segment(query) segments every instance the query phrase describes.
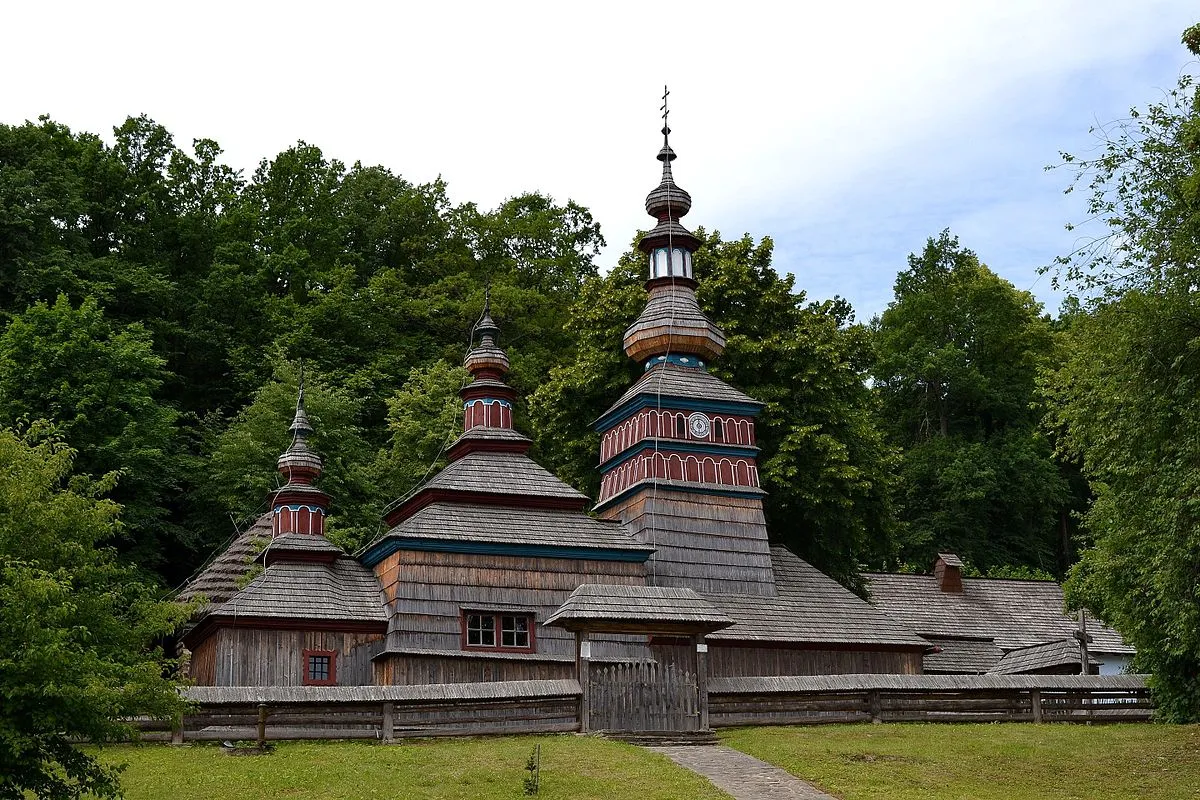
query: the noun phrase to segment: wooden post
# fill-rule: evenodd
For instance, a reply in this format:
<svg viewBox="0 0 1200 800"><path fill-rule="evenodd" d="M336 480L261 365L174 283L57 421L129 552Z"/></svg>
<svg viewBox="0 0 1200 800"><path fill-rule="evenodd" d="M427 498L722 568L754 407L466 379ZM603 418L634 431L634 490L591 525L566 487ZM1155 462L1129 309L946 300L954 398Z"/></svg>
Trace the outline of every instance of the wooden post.
<svg viewBox="0 0 1200 800"><path fill-rule="evenodd" d="M181 713L172 718L171 737L171 744L176 745L180 745L184 743L183 732L183 717Z"/></svg>
<svg viewBox="0 0 1200 800"><path fill-rule="evenodd" d="M384 743L391 743L394 739L394 705L390 702L385 702L382 706L382 734L381 738Z"/></svg>
<svg viewBox="0 0 1200 800"><path fill-rule="evenodd" d="M264 748L266 740L266 723L268 715L267 704L258 704L258 711L257 734L257 745L260 750Z"/></svg>
<svg viewBox="0 0 1200 800"><path fill-rule="evenodd" d="M591 644L588 632L576 632L576 642L578 658L578 678L581 689L580 712L580 733L590 733L590 672Z"/></svg>
<svg viewBox="0 0 1200 800"><path fill-rule="evenodd" d="M710 729L709 714L708 681L708 665L707 661L708 647L704 640L704 634L698 634L693 637L695 648L696 679L697 683L699 720L699 731L706 731Z"/></svg>
<svg viewBox="0 0 1200 800"><path fill-rule="evenodd" d="M877 690L872 690L868 692L868 700L869 710L872 722L877 723L882 722L882 710L880 692Z"/></svg>
<svg viewBox="0 0 1200 800"><path fill-rule="evenodd" d="M1090 661L1088 645L1089 636L1087 632L1085 611L1081 608L1078 613L1078 630L1076 636L1079 642L1081 665L1081 670L1080 674L1085 675L1090 674Z"/></svg>
<svg viewBox="0 0 1200 800"><path fill-rule="evenodd" d="M1031 700L1032 718L1034 723L1041 723L1043 720L1043 716L1041 700L1041 694L1039 689L1031 689Z"/></svg>

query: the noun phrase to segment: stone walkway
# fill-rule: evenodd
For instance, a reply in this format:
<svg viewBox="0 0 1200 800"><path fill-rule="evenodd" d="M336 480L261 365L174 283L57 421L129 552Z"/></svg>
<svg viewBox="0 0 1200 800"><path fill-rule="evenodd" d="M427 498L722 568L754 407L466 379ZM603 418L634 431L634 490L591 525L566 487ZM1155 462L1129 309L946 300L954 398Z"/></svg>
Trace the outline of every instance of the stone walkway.
<svg viewBox="0 0 1200 800"><path fill-rule="evenodd" d="M645 749L665 755L677 764L705 777L722 790L739 800L837 800L834 796L821 792L813 786L772 765L723 745L706 745L702 746L652 746Z"/></svg>

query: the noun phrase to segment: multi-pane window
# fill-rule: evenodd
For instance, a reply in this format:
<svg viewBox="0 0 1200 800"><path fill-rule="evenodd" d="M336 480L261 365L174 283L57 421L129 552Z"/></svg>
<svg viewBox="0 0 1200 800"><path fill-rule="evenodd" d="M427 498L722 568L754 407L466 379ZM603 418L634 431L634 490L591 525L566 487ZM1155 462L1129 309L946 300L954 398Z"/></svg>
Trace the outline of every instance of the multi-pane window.
<svg viewBox="0 0 1200 800"><path fill-rule="evenodd" d="M464 645L468 648L533 651L533 616L526 614L511 614L480 612L469 612L464 615Z"/></svg>
<svg viewBox="0 0 1200 800"><path fill-rule="evenodd" d="M303 672L303 683L307 685L336 685L336 651L314 650L304 650L302 664Z"/></svg>

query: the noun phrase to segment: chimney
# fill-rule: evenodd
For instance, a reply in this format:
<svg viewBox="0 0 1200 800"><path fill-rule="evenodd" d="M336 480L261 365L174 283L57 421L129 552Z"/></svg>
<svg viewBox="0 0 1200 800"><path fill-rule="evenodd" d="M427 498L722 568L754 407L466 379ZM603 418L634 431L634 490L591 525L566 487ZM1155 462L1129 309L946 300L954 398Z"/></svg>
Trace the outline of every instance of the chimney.
<svg viewBox="0 0 1200 800"><path fill-rule="evenodd" d="M961 569L964 563L956 555L948 553L939 553L934 566L934 575L941 591L948 593L963 593L963 586L961 576Z"/></svg>

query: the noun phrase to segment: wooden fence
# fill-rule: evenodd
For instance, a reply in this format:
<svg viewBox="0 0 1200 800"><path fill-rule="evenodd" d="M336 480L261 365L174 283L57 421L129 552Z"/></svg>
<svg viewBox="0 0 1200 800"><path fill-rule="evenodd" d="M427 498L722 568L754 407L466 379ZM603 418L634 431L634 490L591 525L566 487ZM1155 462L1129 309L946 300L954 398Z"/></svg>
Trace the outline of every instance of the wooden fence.
<svg viewBox="0 0 1200 800"><path fill-rule="evenodd" d="M182 691L194 707L179 724L147 719L137 721L146 741L255 740L261 723L266 740L309 739L368 739L384 741L414 737L567 732L579 730L580 685L574 680L538 680L460 684L346 687L190 687ZM710 726L715 727L878 721L969 722L1105 722L1150 720L1153 709L1143 676L1038 676L834 675L712 679L709 692Z"/></svg>
<svg viewBox="0 0 1200 800"><path fill-rule="evenodd" d="M1009 675L832 675L713 679L710 685L710 724L714 726L817 724L870 721L975 722L1115 722L1149 721L1154 709L1142 675L1091 676Z"/></svg>

